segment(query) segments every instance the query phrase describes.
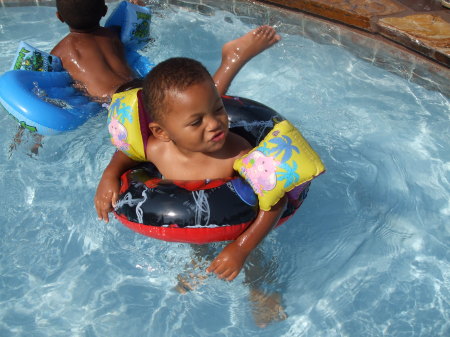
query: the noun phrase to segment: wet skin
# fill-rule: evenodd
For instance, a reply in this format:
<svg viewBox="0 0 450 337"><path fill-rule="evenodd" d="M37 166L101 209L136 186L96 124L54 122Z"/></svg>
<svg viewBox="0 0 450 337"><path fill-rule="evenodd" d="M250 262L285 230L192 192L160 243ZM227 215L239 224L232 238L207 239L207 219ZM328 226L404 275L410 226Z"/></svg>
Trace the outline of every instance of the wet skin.
<svg viewBox="0 0 450 337"><path fill-rule="evenodd" d="M235 173L232 167L235 160L251 148L250 144L245 139L228 131L228 117L213 81L209 79L200 83L192 85L182 92L176 91L168 93L166 100L167 107L164 111L164 116L161 121L150 123L149 127L154 137L149 138L146 149L147 159L155 164L166 179L189 180L199 180L232 177Z"/></svg>

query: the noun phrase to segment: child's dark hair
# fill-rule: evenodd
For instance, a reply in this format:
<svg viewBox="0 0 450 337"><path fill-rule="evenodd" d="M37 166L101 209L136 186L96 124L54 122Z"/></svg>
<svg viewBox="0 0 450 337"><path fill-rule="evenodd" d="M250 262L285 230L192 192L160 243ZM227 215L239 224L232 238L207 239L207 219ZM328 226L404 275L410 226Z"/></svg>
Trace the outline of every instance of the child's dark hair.
<svg viewBox="0 0 450 337"><path fill-rule="evenodd" d="M177 58L170 58L156 65L144 79L143 94L145 109L149 115L150 119L159 123L164 117L167 94L171 91L179 92L184 90L193 85L201 83L206 80L213 81L211 76L206 68L198 61L188 58L179 57Z"/></svg>
<svg viewBox="0 0 450 337"><path fill-rule="evenodd" d="M101 18L106 14L107 8L105 4L105 0L56 0L57 11L64 21L70 28L82 30L98 27Z"/></svg>

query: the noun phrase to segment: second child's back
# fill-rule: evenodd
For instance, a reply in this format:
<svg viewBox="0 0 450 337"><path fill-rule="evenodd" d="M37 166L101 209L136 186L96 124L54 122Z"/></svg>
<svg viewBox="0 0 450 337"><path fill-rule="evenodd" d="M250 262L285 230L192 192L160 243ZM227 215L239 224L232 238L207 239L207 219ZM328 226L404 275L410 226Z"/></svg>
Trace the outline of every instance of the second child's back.
<svg viewBox="0 0 450 337"><path fill-rule="evenodd" d="M117 33L109 28L99 27L90 32L78 32L72 31L53 49L51 53L61 58L63 66L71 75L74 80L83 84L89 95L100 98L107 98L113 94L119 86L133 79L134 75L132 71L125 60L125 54L123 46Z"/></svg>
<svg viewBox="0 0 450 337"><path fill-rule="evenodd" d="M124 47L119 38L119 31L112 28L100 27L100 19L106 15L108 9L104 0L56 0L57 11L56 15L60 21L68 25L70 33L59 42L50 53L61 58L63 66L82 89L86 90L89 95L98 98L102 101L108 101L120 86L135 78L133 72L126 62Z"/></svg>

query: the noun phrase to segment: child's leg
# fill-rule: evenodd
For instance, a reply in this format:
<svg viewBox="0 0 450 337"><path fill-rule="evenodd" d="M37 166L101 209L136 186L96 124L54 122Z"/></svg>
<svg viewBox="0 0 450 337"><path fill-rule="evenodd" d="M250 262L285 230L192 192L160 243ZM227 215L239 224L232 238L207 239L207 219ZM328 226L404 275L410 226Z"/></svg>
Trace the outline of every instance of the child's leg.
<svg viewBox="0 0 450 337"><path fill-rule="evenodd" d="M260 248L256 248L249 256L244 267L245 277L244 283L248 285L249 289L249 297L252 308L252 314L256 325L261 328L265 328L268 324L284 320L288 317L287 316L282 303L282 294L276 291L264 290L264 288L270 288L270 284L278 283L274 271L278 269L278 267L274 261L266 261L264 254Z"/></svg>
<svg viewBox="0 0 450 337"><path fill-rule="evenodd" d="M31 149L31 153L35 155L38 155L39 148L43 147L42 146L42 144L43 136L39 134L35 133L33 136L34 144Z"/></svg>
<svg viewBox="0 0 450 337"><path fill-rule="evenodd" d="M13 142L10 144L9 149L9 157L13 156L12 155L12 152L16 149L17 145L21 144L25 129L24 127L19 125L18 129L15 136L14 135ZM39 148L42 147L42 142L43 136L39 134L33 132L32 136L34 141L34 145L30 148L31 154L29 155L38 155Z"/></svg>
<svg viewBox="0 0 450 337"><path fill-rule="evenodd" d="M276 292L272 293L267 293L257 288L251 287L249 297L252 304L252 312L254 321L257 326L261 328L265 328L268 324L278 322L287 319L287 315L282 304L282 299L281 294Z"/></svg>
<svg viewBox="0 0 450 337"><path fill-rule="evenodd" d="M204 280L208 277L204 272L207 266L214 258L216 252L213 248L211 244L205 244L199 245L195 244L191 244L191 248L193 253L191 263L187 264L185 271L177 276L178 283L175 287L175 290L182 294L192 291L198 286L202 284Z"/></svg>
<svg viewBox="0 0 450 337"><path fill-rule="evenodd" d="M24 131L25 131L25 128L19 125L18 128L18 129L13 139L13 141L10 145L9 149L9 153L11 156L11 152L16 149L17 145L21 144Z"/></svg>
<svg viewBox="0 0 450 337"><path fill-rule="evenodd" d="M222 62L213 77L215 83L219 94L224 95L232 81L241 68L252 58L273 45L278 42L281 38L276 32L274 28L269 26L261 26L236 39L225 44L222 49Z"/></svg>

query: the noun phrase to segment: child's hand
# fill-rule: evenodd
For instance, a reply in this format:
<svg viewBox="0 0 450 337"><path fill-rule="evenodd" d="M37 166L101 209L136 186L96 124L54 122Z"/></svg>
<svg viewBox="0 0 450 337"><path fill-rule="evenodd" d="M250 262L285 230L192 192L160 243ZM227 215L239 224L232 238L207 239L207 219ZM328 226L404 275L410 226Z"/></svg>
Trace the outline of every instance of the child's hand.
<svg viewBox="0 0 450 337"><path fill-rule="evenodd" d="M98 220L103 220L107 223L109 222L109 218L108 213L112 211L114 206L118 199L120 184L119 180L117 178L106 176L104 175L99 183L94 200L95 207L98 215Z"/></svg>
<svg viewBox="0 0 450 337"><path fill-rule="evenodd" d="M231 281L237 277L243 266L248 255L248 252L246 252L234 242L232 242L226 246L218 256L214 259L210 265L206 270L208 272L214 272L219 278L224 279Z"/></svg>

